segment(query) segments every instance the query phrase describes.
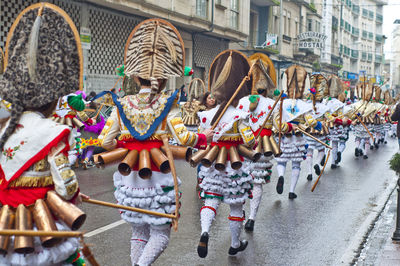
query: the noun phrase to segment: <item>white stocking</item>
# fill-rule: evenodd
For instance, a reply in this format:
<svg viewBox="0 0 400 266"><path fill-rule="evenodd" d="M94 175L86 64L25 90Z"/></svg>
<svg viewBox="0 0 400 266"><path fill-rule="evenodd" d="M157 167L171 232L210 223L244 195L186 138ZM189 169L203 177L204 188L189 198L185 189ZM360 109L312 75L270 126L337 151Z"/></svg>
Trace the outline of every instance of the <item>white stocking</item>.
<svg viewBox="0 0 400 266"><path fill-rule="evenodd" d="M300 173L300 162L293 162L292 160L292 173L290 189L289 193L290 192L294 192Z"/></svg>
<svg viewBox="0 0 400 266"><path fill-rule="evenodd" d="M339 143L338 150L338 151L342 153L342 155L346 147L346 142L342 141Z"/></svg>
<svg viewBox="0 0 400 266"><path fill-rule="evenodd" d="M338 146L338 142L336 141L332 141L332 164L335 164L335 162L337 159Z"/></svg>
<svg viewBox="0 0 400 266"><path fill-rule="evenodd" d="M262 197L263 189L263 185L261 184L255 184L253 185L253 189L252 191L253 197L250 201L250 212L249 219L255 220L258 210Z"/></svg>
<svg viewBox="0 0 400 266"><path fill-rule="evenodd" d="M204 203L204 207L202 208L200 213L201 221L202 233L207 232L209 232L212 222L216 214L216 212L220 203L220 199L206 199ZM212 208L207 208L207 207L211 207Z"/></svg>
<svg viewBox="0 0 400 266"><path fill-rule="evenodd" d="M356 148L360 149L360 146L361 142L360 138L357 137L355 140L355 144Z"/></svg>
<svg viewBox="0 0 400 266"><path fill-rule="evenodd" d="M167 247L169 242L171 227L170 225L163 225L161 226L150 226L150 238L145 246L141 256L137 264L141 266L150 265L156 260Z"/></svg>
<svg viewBox="0 0 400 266"><path fill-rule="evenodd" d="M277 168L278 176L281 177L279 176L284 176L286 167L286 162L280 162L277 164Z"/></svg>
<svg viewBox="0 0 400 266"><path fill-rule="evenodd" d="M241 221L236 221L230 220L229 222L230 226L231 234L231 247L236 248L240 247L240 236L242 229L243 222ZM230 204L230 216L232 220L233 217L239 219L243 217L243 205L242 203L239 203L235 204Z"/></svg>
<svg viewBox="0 0 400 266"><path fill-rule="evenodd" d="M364 155L368 155L368 151L369 151L371 143L370 145L370 139L366 140L368 141L365 141Z"/></svg>
<svg viewBox="0 0 400 266"><path fill-rule="evenodd" d="M132 228L131 249L131 259L132 265L137 264L139 259L142 254L144 248L149 238L149 225L146 224L142 225L132 224Z"/></svg>
<svg viewBox="0 0 400 266"><path fill-rule="evenodd" d="M306 159L308 174L312 174L313 164L313 154L314 150L312 149L308 149L307 153L307 157Z"/></svg>

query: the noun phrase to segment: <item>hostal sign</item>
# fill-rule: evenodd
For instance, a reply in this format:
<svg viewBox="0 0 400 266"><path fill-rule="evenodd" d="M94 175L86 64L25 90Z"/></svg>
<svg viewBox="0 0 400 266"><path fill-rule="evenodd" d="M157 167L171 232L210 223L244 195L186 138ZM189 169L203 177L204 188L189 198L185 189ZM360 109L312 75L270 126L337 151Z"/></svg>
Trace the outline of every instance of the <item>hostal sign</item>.
<svg viewBox="0 0 400 266"><path fill-rule="evenodd" d="M317 48L321 49L324 48L324 44L327 37L326 35L316 32L305 32L303 33L302 33L297 36L299 49L300 48Z"/></svg>

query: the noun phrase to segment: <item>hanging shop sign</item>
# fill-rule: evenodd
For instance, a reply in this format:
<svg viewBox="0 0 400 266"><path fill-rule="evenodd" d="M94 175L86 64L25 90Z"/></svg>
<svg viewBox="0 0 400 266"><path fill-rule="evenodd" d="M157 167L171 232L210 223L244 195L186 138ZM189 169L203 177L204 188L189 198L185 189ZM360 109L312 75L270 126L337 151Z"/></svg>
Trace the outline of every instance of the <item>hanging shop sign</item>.
<svg viewBox="0 0 400 266"><path fill-rule="evenodd" d="M302 33L297 36L298 42L298 47L301 48L316 48L320 49L324 48L325 41L328 37L324 34L323 34L316 32L306 32Z"/></svg>

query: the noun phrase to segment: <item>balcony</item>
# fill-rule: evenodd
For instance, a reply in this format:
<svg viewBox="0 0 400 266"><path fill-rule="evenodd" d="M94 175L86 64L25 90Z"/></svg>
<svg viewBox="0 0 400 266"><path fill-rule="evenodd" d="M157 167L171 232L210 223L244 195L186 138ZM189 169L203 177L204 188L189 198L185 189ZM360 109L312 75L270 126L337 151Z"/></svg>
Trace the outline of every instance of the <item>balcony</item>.
<svg viewBox="0 0 400 266"><path fill-rule="evenodd" d="M363 39L367 39L368 37L368 32L364 30L362 32L362 37Z"/></svg>
<svg viewBox="0 0 400 266"><path fill-rule="evenodd" d="M250 2L253 4L260 6L278 6L280 5L280 1L278 0L251 0ZM216 4L222 5L220 3L223 1L216 1Z"/></svg>
<svg viewBox="0 0 400 266"><path fill-rule="evenodd" d="M368 53L367 61L370 62L372 62L372 57L374 56L370 53Z"/></svg>
<svg viewBox="0 0 400 266"><path fill-rule="evenodd" d="M358 59L359 55L358 51L356 50L351 50L351 59Z"/></svg>
<svg viewBox="0 0 400 266"><path fill-rule="evenodd" d="M371 32L368 33L368 38L369 40L373 40L373 33Z"/></svg>
<svg viewBox="0 0 400 266"><path fill-rule="evenodd" d="M356 37L359 37L360 31L358 28L352 27L352 31L351 34Z"/></svg>
<svg viewBox="0 0 400 266"><path fill-rule="evenodd" d="M382 43L383 39L383 36L382 35L378 35L378 33L375 37L376 42Z"/></svg>
<svg viewBox="0 0 400 266"><path fill-rule="evenodd" d="M362 16L366 18L368 18L368 10L363 8L362 11Z"/></svg>
<svg viewBox="0 0 400 266"><path fill-rule="evenodd" d="M375 63L382 63L382 56L377 54L375 54Z"/></svg>
<svg viewBox="0 0 400 266"><path fill-rule="evenodd" d="M331 64L334 65L343 65L343 59L339 56L333 55L332 53L331 58Z"/></svg>
<svg viewBox="0 0 400 266"><path fill-rule="evenodd" d="M353 3L352 8L352 10L353 14L358 16L360 13L360 7L358 5L354 5Z"/></svg>
<svg viewBox="0 0 400 266"><path fill-rule="evenodd" d="M361 60L366 61L367 59L367 53L366 52L362 52L362 55Z"/></svg>
<svg viewBox="0 0 400 266"><path fill-rule="evenodd" d="M368 14L368 18L371 20L375 19L374 18L374 12L373 11L369 11Z"/></svg>
<svg viewBox="0 0 400 266"><path fill-rule="evenodd" d="M376 16L376 21L377 23L381 23L382 25L383 21L383 16L382 15L377 13Z"/></svg>

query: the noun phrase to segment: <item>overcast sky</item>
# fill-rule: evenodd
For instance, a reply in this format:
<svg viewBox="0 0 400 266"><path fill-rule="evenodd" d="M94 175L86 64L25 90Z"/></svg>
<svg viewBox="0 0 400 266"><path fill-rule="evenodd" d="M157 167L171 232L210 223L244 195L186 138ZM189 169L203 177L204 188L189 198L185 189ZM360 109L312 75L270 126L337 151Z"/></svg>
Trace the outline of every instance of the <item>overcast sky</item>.
<svg viewBox="0 0 400 266"><path fill-rule="evenodd" d="M393 54L391 52L391 42L392 32L395 26L400 26L400 25L394 25L393 23L396 19L400 19L400 0L389 0L388 5L384 6L383 11L383 19L384 17L383 24L383 34L388 38L385 43L385 58L391 58Z"/></svg>

